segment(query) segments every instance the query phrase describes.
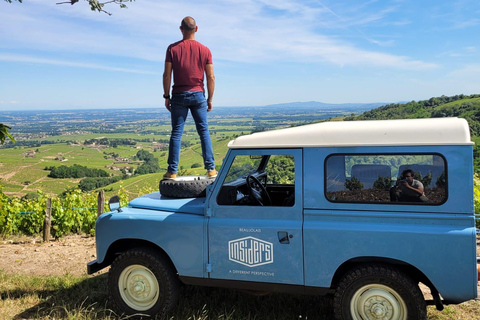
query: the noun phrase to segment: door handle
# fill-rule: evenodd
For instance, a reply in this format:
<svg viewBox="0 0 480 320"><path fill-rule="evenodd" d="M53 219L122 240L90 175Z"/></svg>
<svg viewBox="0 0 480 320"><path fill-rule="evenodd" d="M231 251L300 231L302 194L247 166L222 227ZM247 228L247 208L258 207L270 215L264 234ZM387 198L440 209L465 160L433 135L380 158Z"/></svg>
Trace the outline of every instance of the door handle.
<svg viewBox="0 0 480 320"><path fill-rule="evenodd" d="M278 231L278 238L280 243L283 244L289 244L290 242L289 238L293 238L293 236L288 234L288 232L284 231Z"/></svg>

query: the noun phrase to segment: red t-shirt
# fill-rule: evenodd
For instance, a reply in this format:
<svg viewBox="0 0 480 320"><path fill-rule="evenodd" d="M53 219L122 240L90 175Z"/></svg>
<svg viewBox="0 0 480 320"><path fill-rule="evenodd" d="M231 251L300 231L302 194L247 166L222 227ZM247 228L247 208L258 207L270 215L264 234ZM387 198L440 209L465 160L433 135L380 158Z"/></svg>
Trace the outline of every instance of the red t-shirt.
<svg viewBox="0 0 480 320"><path fill-rule="evenodd" d="M212 54L208 48L195 40L181 40L170 45L167 49L165 62L169 62L172 63L174 85L172 92L175 93L186 91L204 91L204 80L205 66L208 64L213 64L212 59Z"/></svg>

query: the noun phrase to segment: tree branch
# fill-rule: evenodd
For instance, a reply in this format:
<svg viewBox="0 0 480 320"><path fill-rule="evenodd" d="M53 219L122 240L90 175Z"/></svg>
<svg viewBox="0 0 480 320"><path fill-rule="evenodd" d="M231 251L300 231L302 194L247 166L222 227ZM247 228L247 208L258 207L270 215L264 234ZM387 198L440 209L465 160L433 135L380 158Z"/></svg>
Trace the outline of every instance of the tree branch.
<svg viewBox="0 0 480 320"><path fill-rule="evenodd" d="M72 5L75 3L79 1L80 0L73 0L69 1L56 3L58 5L59 4L63 4L70 3Z"/></svg>
<svg viewBox="0 0 480 320"><path fill-rule="evenodd" d="M104 5L112 3L116 4L120 6L120 8L127 8L127 7L124 2L132 2L136 0L113 0L102 2L97 1L99 0L84 0L88 2L92 11L96 11L105 13L109 15L112 15L112 13L108 12L103 9ZM72 5L78 2L80 0L69 0L71 1L58 2L57 5L60 4L70 4ZM20 0L16 0L20 2L22 1ZM8 1L13 1L11 0L5 0Z"/></svg>

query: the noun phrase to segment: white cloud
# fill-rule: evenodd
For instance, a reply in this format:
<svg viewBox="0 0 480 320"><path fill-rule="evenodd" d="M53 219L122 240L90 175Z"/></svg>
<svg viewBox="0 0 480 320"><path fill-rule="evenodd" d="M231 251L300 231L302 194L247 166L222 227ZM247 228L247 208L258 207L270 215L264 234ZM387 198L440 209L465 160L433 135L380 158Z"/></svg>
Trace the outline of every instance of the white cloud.
<svg viewBox="0 0 480 320"><path fill-rule="evenodd" d="M87 63L79 62L66 61L62 60L46 59L23 55L18 55L0 54L0 61L32 63L41 64L72 67L94 69L109 71L142 74L160 75L160 73L146 70L132 69L113 67L103 65Z"/></svg>
<svg viewBox="0 0 480 320"><path fill-rule="evenodd" d="M478 76L480 73L480 64L473 64L463 67L462 69L458 69L453 71L449 73L449 77L453 78L462 79L470 79L475 80L475 83L479 83L478 80ZM477 85L478 88L480 85Z"/></svg>
<svg viewBox="0 0 480 320"><path fill-rule="evenodd" d="M180 37L178 28L181 18L188 13L196 18L199 25L198 39L208 45L215 54L215 58L225 61L255 63L267 63L271 61L289 63L327 62L340 66L369 66L421 70L435 68L435 64L403 56L361 48L347 41L322 34L323 21L332 21L334 17L331 10L319 2L315 5L307 2L303 4L292 0L259 0L223 0L203 2L175 1L163 2L144 0L130 4L128 9L119 9L113 5L109 10L115 15L93 13L81 3L71 6L57 6L38 0L31 0L31 5L23 10L14 10L7 5L8 11L0 15L0 25L3 30L9 29L9 34L0 35L0 42L5 46L21 47L54 53L58 51L131 58L159 62L163 61L166 46ZM105 67L88 63L72 62L54 59L39 59L37 63L48 63L127 72L140 72L135 69ZM340 17L354 27L382 19L395 8L388 7L376 13L348 19ZM391 40L379 41L371 38L361 31L357 30L368 41L381 45L391 45ZM28 6L26 2L16 7Z"/></svg>

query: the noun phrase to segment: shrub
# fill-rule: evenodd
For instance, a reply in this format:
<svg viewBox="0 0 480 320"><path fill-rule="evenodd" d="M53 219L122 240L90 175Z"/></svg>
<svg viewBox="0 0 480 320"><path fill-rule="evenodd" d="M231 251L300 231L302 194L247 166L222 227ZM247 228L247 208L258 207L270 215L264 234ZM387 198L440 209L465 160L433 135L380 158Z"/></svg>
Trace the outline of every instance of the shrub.
<svg viewBox="0 0 480 320"><path fill-rule="evenodd" d="M391 186L391 177L385 177L379 176L377 180L374 182L373 187L374 189L379 190L389 190Z"/></svg>
<svg viewBox="0 0 480 320"><path fill-rule="evenodd" d="M362 182L355 177L350 178L352 179L346 179L345 182L345 186L348 190L352 191L355 190L359 190L363 189L364 185Z"/></svg>

